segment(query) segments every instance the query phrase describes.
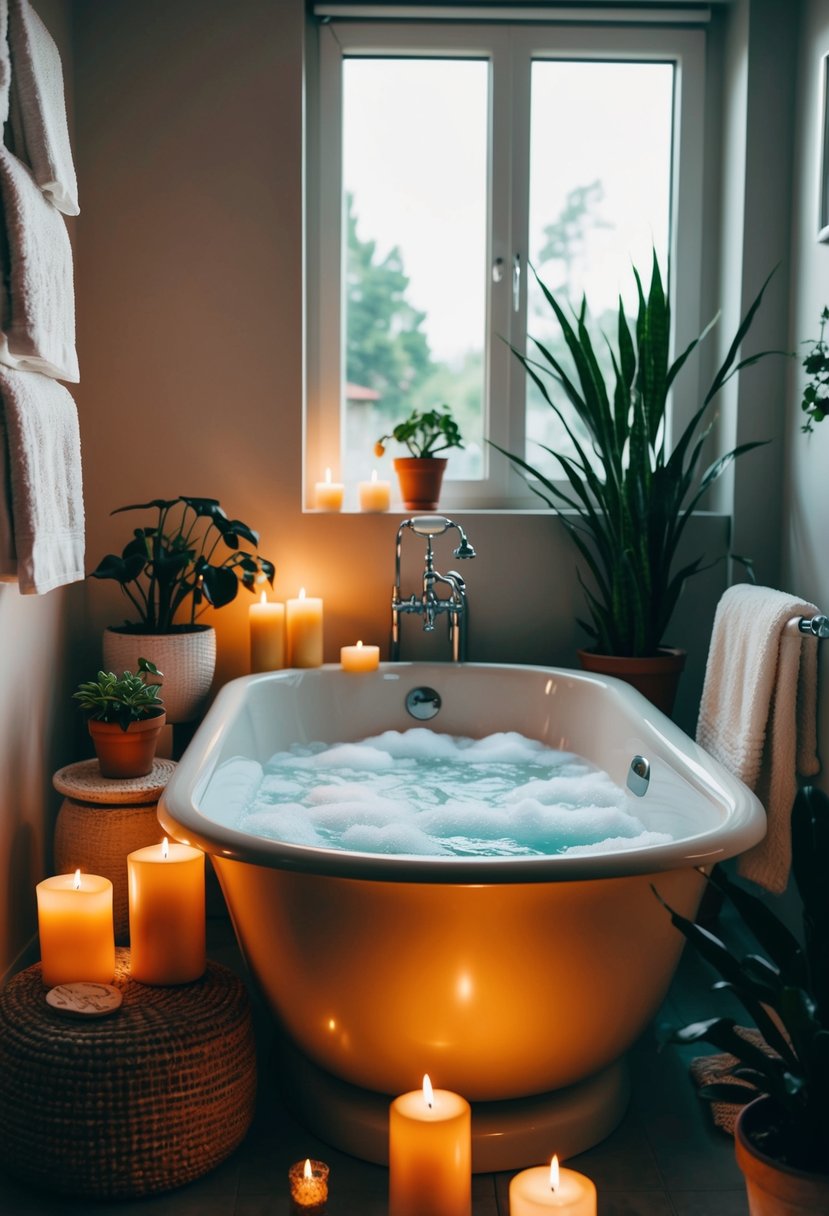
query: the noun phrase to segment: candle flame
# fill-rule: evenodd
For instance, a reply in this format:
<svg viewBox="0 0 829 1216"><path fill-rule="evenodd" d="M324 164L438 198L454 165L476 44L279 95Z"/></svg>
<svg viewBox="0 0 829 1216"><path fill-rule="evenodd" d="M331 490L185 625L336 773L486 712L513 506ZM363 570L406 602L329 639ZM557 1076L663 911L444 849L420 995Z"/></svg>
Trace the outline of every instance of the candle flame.
<svg viewBox="0 0 829 1216"><path fill-rule="evenodd" d="M260 604L267 604L267 594L263 589L260 596Z"/></svg>
<svg viewBox="0 0 829 1216"><path fill-rule="evenodd" d="M423 1094L424 1100L430 1109L433 1107L434 1097L432 1084L428 1074L425 1074L423 1078Z"/></svg>
<svg viewBox="0 0 829 1216"><path fill-rule="evenodd" d="M327 467L325 470L325 484L331 484L332 480L332 473L331 468Z"/></svg>
<svg viewBox="0 0 829 1216"><path fill-rule="evenodd" d="M169 842L167 837L165 836L162 843L162 855L164 859L167 859L169 854Z"/></svg>
<svg viewBox="0 0 829 1216"><path fill-rule="evenodd" d="M310 1159L306 1159L304 1167L303 1174L305 1179L311 1179L313 1175Z"/></svg>
<svg viewBox="0 0 829 1216"><path fill-rule="evenodd" d="M74 873L73 884L73 890L79 890L81 886L81 871L79 867Z"/></svg>
<svg viewBox="0 0 829 1216"><path fill-rule="evenodd" d="M376 483L378 479L378 474L376 469L373 469L371 476L371 482Z"/></svg>
<svg viewBox="0 0 829 1216"><path fill-rule="evenodd" d="M551 1159L550 1176L550 1185L551 1191L556 1192L559 1188L560 1181L559 1166L559 1162L556 1154Z"/></svg>
<svg viewBox="0 0 829 1216"><path fill-rule="evenodd" d="M303 586L301 589L300 587L298 598L302 600L306 599L306 594L305 589Z"/></svg>
<svg viewBox="0 0 829 1216"><path fill-rule="evenodd" d="M356 644L357 649L362 648L363 644L361 640L358 640Z"/></svg>

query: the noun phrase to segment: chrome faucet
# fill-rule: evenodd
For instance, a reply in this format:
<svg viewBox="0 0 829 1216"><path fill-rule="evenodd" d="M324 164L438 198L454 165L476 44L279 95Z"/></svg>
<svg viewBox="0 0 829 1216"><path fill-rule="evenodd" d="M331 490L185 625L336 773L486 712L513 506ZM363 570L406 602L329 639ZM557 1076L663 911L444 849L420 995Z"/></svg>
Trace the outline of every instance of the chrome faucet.
<svg viewBox="0 0 829 1216"><path fill-rule="evenodd" d="M452 554L459 559L475 558L476 554L461 526L451 519L437 515L427 515L404 520L398 529L396 541L395 568L395 580L392 596L392 616L391 661L398 661L400 653L400 617L404 612L422 615L424 632L434 632L438 615L447 614L452 662L463 662L466 658L466 629L468 618L468 603L464 579L455 570L442 574L435 570L432 543L434 538L453 528L459 533L459 544ZM401 599L401 554L403 533L406 528L427 541L426 555L420 597L414 593L407 599ZM448 596L439 596L436 591L436 584L443 584L449 588Z"/></svg>

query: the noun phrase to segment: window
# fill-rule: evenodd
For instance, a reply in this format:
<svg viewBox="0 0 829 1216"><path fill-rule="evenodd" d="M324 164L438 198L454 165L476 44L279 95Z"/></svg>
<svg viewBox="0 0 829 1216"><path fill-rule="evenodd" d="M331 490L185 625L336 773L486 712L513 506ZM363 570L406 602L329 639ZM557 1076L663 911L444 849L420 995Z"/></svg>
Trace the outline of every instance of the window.
<svg viewBox="0 0 829 1216"><path fill-rule="evenodd" d="M509 348L525 349L528 336L557 341L533 269L552 291L576 304L585 292L594 324L603 325L622 294L627 309L636 307L632 264L648 271L653 247L664 270L669 260L676 346L691 339L699 328L702 188L703 36L700 30L627 26L505 25L337 21L319 26L319 87L309 92L308 373L306 431L306 484L313 485L330 466L350 488L377 468L373 442L412 409L450 403L465 435L465 450L451 452L442 501L449 507L535 506L538 502L487 439L543 465L542 445L561 445L564 435ZM690 375L675 409L684 416L695 399Z"/></svg>

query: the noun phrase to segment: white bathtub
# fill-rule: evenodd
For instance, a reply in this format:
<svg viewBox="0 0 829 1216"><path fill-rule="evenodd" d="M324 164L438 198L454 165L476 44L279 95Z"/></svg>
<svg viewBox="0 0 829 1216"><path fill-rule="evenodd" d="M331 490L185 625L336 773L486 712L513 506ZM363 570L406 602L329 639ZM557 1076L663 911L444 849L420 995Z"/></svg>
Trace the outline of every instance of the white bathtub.
<svg viewBox="0 0 829 1216"><path fill-rule="evenodd" d="M384 1160L387 1097L418 1086L423 1073L472 1100L475 1169L502 1169L579 1151L611 1131L626 1106L624 1054L655 1015L670 981L683 943L650 887L652 883L677 910L693 917L705 882L698 869L735 855L762 838L766 816L755 797L632 688L615 680L563 670L509 665L383 664L377 673L350 675L335 667L258 675L234 681L221 690L168 785L158 810L162 825L177 838L203 847L212 857L244 956L283 1032L295 1047L284 1061L302 1095L302 1114L327 1140L370 1160ZM307 847L246 835L233 826L238 808L224 777L234 757L263 761L295 742L356 740L386 729L405 730L416 725L474 738L507 729L583 755L625 786L635 756L648 760L650 782L632 809L647 828L672 834L671 843L586 856L486 858L386 856ZM437 690L442 708L428 724L408 716L405 696L419 686Z"/></svg>

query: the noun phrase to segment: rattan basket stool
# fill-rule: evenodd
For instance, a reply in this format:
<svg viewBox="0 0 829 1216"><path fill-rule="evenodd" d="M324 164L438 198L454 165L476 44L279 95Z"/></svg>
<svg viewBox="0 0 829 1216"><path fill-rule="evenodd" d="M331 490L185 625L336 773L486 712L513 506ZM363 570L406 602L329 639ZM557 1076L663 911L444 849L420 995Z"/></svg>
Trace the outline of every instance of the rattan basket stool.
<svg viewBox="0 0 829 1216"><path fill-rule="evenodd" d="M39 963L16 975L0 994L0 1165L29 1184L67 1194L104 1198L139 1196L172 1189L202 1176L223 1161L243 1140L253 1117L256 1086L256 1062L250 1006L243 982L228 969L210 961L203 979L180 987L150 987L129 979L129 950L118 949L114 984L123 991L123 1004L115 1014L98 1019L71 1019L47 1006Z"/></svg>
<svg viewBox="0 0 829 1216"><path fill-rule="evenodd" d="M53 786L65 796L56 821L54 837L55 873L71 873L77 868L109 878L113 885L113 912L116 943L126 944L129 938L127 856L132 851L161 841L163 833L157 819L157 803L176 765L171 759L156 758L151 772L146 776L127 780L109 779L102 776L96 759L71 764L57 771L53 777Z"/></svg>

